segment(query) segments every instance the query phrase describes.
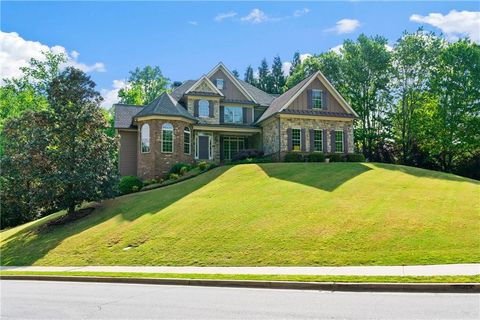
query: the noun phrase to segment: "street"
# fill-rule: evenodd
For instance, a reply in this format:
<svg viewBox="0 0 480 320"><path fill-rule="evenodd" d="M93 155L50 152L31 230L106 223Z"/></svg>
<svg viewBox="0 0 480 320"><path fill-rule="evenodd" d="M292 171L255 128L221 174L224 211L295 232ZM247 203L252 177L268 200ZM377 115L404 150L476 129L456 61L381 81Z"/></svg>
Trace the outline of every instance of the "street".
<svg viewBox="0 0 480 320"><path fill-rule="evenodd" d="M480 294L375 293L328 292L312 291L260 289L149 285L29 281L3 280L1 284L1 309L0 318L5 319L145 319L150 318L172 319L280 319L316 319L321 318L350 319L480 319Z"/></svg>

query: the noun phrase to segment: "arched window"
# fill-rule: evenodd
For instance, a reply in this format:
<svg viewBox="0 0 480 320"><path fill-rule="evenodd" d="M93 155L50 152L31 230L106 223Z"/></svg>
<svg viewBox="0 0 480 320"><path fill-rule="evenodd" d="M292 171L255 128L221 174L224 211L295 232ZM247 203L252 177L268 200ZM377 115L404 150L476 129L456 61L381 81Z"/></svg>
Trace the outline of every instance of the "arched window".
<svg viewBox="0 0 480 320"><path fill-rule="evenodd" d="M189 127L185 127L184 130L184 153L186 154L190 154L191 152L191 134L190 129Z"/></svg>
<svg viewBox="0 0 480 320"><path fill-rule="evenodd" d="M149 124L143 124L143 126L141 128L141 152L144 153L149 153L150 151L150 133Z"/></svg>
<svg viewBox="0 0 480 320"><path fill-rule="evenodd" d="M170 153L173 152L173 128L172 124L168 123L164 123L162 127L162 152Z"/></svg>
<svg viewBox="0 0 480 320"><path fill-rule="evenodd" d="M199 117L209 117L209 102L206 100L202 100L204 99L200 100L198 104L199 108Z"/></svg>

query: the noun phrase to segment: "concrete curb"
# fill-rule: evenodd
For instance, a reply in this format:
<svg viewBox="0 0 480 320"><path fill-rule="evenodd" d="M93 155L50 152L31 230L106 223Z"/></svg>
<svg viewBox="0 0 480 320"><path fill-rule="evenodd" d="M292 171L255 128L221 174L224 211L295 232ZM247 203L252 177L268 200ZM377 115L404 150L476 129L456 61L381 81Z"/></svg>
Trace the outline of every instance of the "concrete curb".
<svg viewBox="0 0 480 320"><path fill-rule="evenodd" d="M318 290L324 291L383 292L419 292L442 293L480 293L480 283L358 283L336 282L306 282L284 281L231 280L184 279L164 278L131 278L109 277L81 276L23 275L1 275L0 280L20 280L53 281L88 282L109 283L144 284L161 285L178 285L199 286L222 287L262 288L277 289Z"/></svg>

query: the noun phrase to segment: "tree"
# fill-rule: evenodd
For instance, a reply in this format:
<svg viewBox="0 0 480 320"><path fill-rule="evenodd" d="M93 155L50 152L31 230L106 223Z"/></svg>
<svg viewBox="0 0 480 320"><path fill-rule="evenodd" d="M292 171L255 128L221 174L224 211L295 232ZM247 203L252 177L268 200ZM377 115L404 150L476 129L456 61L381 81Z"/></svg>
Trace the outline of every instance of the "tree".
<svg viewBox="0 0 480 320"><path fill-rule="evenodd" d="M343 92L347 100L354 109L359 114L359 118L360 127L355 130L356 139L357 143L366 157L371 160L375 160L374 155L382 153L377 148L386 145L385 141L390 135L390 122L389 109L390 97L388 87L391 70L391 54L386 50L387 40L382 36L369 37L361 34L356 41L346 40L343 44L341 69L344 83L344 88Z"/></svg>
<svg viewBox="0 0 480 320"><path fill-rule="evenodd" d="M275 94L279 94L283 93L283 91L286 81L282 68L282 63L280 57L277 55L273 60L271 77L272 79L272 91L271 93Z"/></svg>
<svg viewBox="0 0 480 320"><path fill-rule="evenodd" d="M105 132L107 124L99 106L102 99L99 93L95 89L95 83L82 71L72 68L68 68L54 79L48 89L48 100L53 112L53 122L50 126L52 130L52 147L56 150L53 154L53 161L55 165L55 183L57 190L61 190L57 198L58 206L68 209L69 214L73 213L76 206L85 201L94 201L109 197L114 195L114 187L117 181L117 170L113 155L117 148L114 138L109 137Z"/></svg>
<svg viewBox="0 0 480 320"><path fill-rule="evenodd" d="M297 67L297 66L301 64L300 54L297 50L297 52L295 52L292 60L292 64L290 68L289 76L293 76L292 75Z"/></svg>
<svg viewBox="0 0 480 320"><path fill-rule="evenodd" d="M161 70L158 66L153 67L147 66L142 69L137 67L134 71L130 71L130 75L127 81L127 87L119 90L118 95L121 103L143 105L148 104L163 93L169 91L170 84L170 80L164 77Z"/></svg>
<svg viewBox="0 0 480 320"><path fill-rule="evenodd" d="M258 75L259 73L257 87L262 90L268 93L270 93L273 91L273 87L272 76L266 59L264 57L261 62L260 66L258 69Z"/></svg>
<svg viewBox="0 0 480 320"><path fill-rule="evenodd" d="M286 89L290 89L297 84L307 77L319 70L320 70L320 62L316 56L310 56L300 63L296 65L295 69L292 74L288 78L286 82Z"/></svg>
<svg viewBox="0 0 480 320"><path fill-rule="evenodd" d="M429 83L433 72L437 64L443 41L432 33L427 34L421 29L414 33L404 33L402 37L398 40L393 52L393 62L394 66L391 86L391 90L394 100L393 126L394 136L399 150L401 163L419 165L423 160L423 155L418 159L414 156L421 154L422 143L419 139L421 135L420 129L426 121L423 117L425 109L423 108L430 98L429 89Z"/></svg>
<svg viewBox="0 0 480 320"><path fill-rule="evenodd" d="M253 68L249 65L246 70L245 74L244 81L252 85L255 85L255 81L254 77Z"/></svg>
<svg viewBox="0 0 480 320"><path fill-rule="evenodd" d="M235 69L232 71L232 73L238 80L240 76L240 75L238 71Z"/></svg>
<svg viewBox="0 0 480 320"><path fill-rule="evenodd" d="M437 100L430 110L432 124L429 131L431 146L431 152L438 157L440 166L443 171L451 172L455 165L455 161L479 152L480 144L480 46L467 39L463 39L449 45L441 51L436 68L433 73L431 84L431 91Z"/></svg>

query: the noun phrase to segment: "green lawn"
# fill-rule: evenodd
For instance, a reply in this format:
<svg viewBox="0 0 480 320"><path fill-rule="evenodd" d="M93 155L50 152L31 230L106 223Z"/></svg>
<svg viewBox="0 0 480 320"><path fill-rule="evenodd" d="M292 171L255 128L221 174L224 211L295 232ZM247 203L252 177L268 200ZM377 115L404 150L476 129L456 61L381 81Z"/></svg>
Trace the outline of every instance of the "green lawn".
<svg viewBox="0 0 480 320"><path fill-rule="evenodd" d="M85 276L108 277L131 278L152 278L175 279L201 279L224 280L252 280L275 281L290 281L313 282L377 282L400 283L480 283L480 275L470 276L320 276L298 275L260 275L238 274L192 274L158 273L139 273L117 272L77 272L73 271L63 272L35 272L13 271L0 271L0 276L19 275L32 276L36 275L55 276Z"/></svg>
<svg viewBox="0 0 480 320"><path fill-rule="evenodd" d="M272 164L227 166L218 168L184 182L158 189L129 195L106 201L90 216L60 227L37 229L42 221L0 233L1 265L169 265L256 266L279 265L287 266L328 265L394 265L480 262L480 182L443 173L396 165L351 163L278 163Z"/></svg>

